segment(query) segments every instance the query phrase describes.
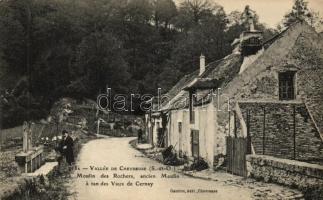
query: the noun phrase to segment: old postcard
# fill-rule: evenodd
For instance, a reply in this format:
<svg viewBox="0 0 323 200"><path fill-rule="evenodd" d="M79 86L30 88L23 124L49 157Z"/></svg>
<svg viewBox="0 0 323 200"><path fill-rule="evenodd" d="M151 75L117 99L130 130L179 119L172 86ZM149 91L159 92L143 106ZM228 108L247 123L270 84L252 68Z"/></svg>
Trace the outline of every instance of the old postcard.
<svg viewBox="0 0 323 200"><path fill-rule="evenodd" d="M7 200L228 200L278 200L288 199L323 200L323 0L101 0L0 0L0 199Z"/></svg>

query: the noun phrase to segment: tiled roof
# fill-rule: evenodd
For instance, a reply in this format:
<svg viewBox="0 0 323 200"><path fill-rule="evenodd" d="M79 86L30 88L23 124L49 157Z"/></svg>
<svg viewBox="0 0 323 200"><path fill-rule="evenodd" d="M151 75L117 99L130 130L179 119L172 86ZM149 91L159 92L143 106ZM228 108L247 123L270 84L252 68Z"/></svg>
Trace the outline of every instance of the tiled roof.
<svg viewBox="0 0 323 200"><path fill-rule="evenodd" d="M225 86L228 83L238 74L243 60L239 53L233 53L219 60L212 62L207 65L204 73L199 77L199 69L190 74L186 75L175 85L172 88L167 94L168 100L162 102L161 110L171 109L170 104L178 103L179 102L183 102L188 98L188 94L182 89L187 89L190 87L201 88L201 89L205 88L210 89L208 88L213 88ZM278 34L263 44L268 47L275 41L282 36L286 30L279 34Z"/></svg>
<svg viewBox="0 0 323 200"><path fill-rule="evenodd" d="M194 87L204 89L216 88L230 81L234 76L238 74L241 64L241 58L240 54L230 54L224 58L211 63L207 65L204 73L199 76L198 74L198 70L184 77L166 94L169 98L168 101L163 102L160 110L176 109L180 109L188 106L183 105L188 105L189 93L183 90L189 87Z"/></svg>
<svg viewBox="0 0 323 200"><path fill-rule="evenodd" d="M189 84L197 77L198 77L199 70L197 70L193 72L187 75L186 75L178 82L172 87L170 91L165 94L171 99L177 95L183 88ZM164 101L163 103L165 103Z"/></svg>
<svg viewBox="0 0 323 200"><path fill-rule="evenodd" d="M170 91L165 94L167 100L166 100L161 103L161 107L160 110L165 110L170 109L169 105L174 104L174 102L178 102L178 100L182 99L182 96L181 91L182 93L184 92L183 89L185 87L193 81L198 75L199 71L197 70L183 77L183 78L172 87Z"/></svg>
<svg viewBox="0 0 323 200"><path fill-rule="evenodd" d="M214 79L200 78L202 79L197 79L193 84L188 86L184 88L184 90L188 90L201 89L211 89L215 88L221 83L222 79L220 80Z"/></svg>
<svg viewBox="0 0 323 200"><path fill-rule="evenodd" d="M220 86L229 82L239 73L240 67L242 63L242 59L240 54L231 54L220 60L213 63L210 63L205 72L201 76L201 78L213 79L217 80L218 85L215 87L222 87Z"/></svg>

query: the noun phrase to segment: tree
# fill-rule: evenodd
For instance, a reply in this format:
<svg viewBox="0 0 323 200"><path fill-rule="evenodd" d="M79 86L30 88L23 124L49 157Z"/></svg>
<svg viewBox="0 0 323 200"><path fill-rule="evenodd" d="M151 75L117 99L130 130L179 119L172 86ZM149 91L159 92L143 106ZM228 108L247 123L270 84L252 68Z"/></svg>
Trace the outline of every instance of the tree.
<svg viewBox="0 0 323 200"><path fill-rule="evenodd" d="M24 1L0 1L0 36L1 52L2 50L4 60L10 65L10 68L18 74L21 75L26 71L26 27L26 16L25 18L26 10L26 3L28 2Z"/></svg>
<svg viewBox="0 0 323 200"><path fill-rule="evenodd" d="M83 39L78 48L78 52L76 56L76 62L74 66L75 75L75 79L82 77L84 84L89 86L89 94L94 97L100 90L105 92L106 86L108 86L115 90L121 93L120 89L125 85L129 75L127 71L127 64L123 58L124 52L121 44L119 40L113 35L109 33L96 32L91 34Z"/></svg>
<svg viewBox="0 0 323 200"><path fill-rule="evenodd" d="M3 80L6 80L6 78L4 77L8 76L8 65L4 59L3 58L3 54L0 50L0 94L4 89L5 91L5 86L3 85L7 83Z"/></svg>
<svg viewBox="0 0 323 200"><path fill-rule="evenodd" d="M199 57L202 52L206 57L210 61L219 59L227 55L230 51L230 44L226 42L225 30L227 25L227 21L225 13L222 7L213 12L215 13L210 13L199 20L199 23L192 26L184 37L182 35L177 45L174 49L172 55L172 59L175 64L182 73L186 73L191 72L198 67Z"/></svg>
<svg viewBox="0 0 323 200"><path fill-rule="evenodd" d="M9 90L10 97L6 98L7 106L3 108L4 117L10 126L36 116L45 115L47 110L61 97L70 97L81 99L85 97L95 99L99 91L103 92L107 86L119 93L138 92L143 93L156 94L158 86L167 91L183 75L195 70L198 66L199 57L202 52L207 58L208 62L219 59L231 52L231 42L244 30L241 22L241 13L231 14L233 23L229 23L222 7L207 0L186 0L177 7L173 0L46 0L10 0L0 1L0 83L3 90ZM257 21L254 25L259 26L259 30L268 30Z"/></svg>
<svg viewBox="0 0 323 200"><path fill-rule="evenodd" d="M144 24L150 22L153 13L152 12L152 4L150 0L130 0L127 5L126 10L127 15L126 16L126 20L128 20L137 23L142 23Z"/></svg>
<svg viewBox="0 0 323 200"><path fill-rule="evenodd" d="M322 30L323 26L323 18L321 18L319 12L313 11L315 10L310 9L311 14L312 12L311 17L308 22L311 26L316 28L316 30Z"/></svg>
<svg viewBox="0 0 323 200"><path fill-rule="evenodd" d="M227 15L228 23L228 27L239 24L241 24L241 19L242 13L240 11L236 10L233 11Z"/></svg>
<svg viewBox="0 0 323 200"><path fill-rule="evenodd" d="M175 24L176 27L183 30L188 30L192 27L200 23L203 18L208 18L206 17L210 16L219 9L222 8L218 5L213 3L212 4L210 0L185 0L180 4L179 11Z"/></svg>
<svg viewBox="0 0 323 200"><path fill-rule="evenodd" d="M315 13L314 13L308 9L308 2L304 0L294 0L294 4L291 11L284 16L283 23L284 26L287 27L293 23L297 22L298 21L305 21L309 23L309 24L313 24L315 19Z"/></svg>
<svg viewBox="0 0 323 200"><path fill-rule="evenodd" d="M157 79L156 84L158 88L161 88L161 92L164 93L168 92L171 88L172 86L176 84L176 81L181 78L181 75L184 75L175 67L170 64L172 63L165 63L168 65L164 67L162 72L161 73L157 75Z"/></svg>
<svg viewBox="0 0 323 200"><path fill-rule="evenodd" d="M160 24L163 24L165 29L169 26L171 21L177 14L177 9L175 4L173 0L155 0L154 3L154 16L155 26L158 27L159 27Z"/></svg>

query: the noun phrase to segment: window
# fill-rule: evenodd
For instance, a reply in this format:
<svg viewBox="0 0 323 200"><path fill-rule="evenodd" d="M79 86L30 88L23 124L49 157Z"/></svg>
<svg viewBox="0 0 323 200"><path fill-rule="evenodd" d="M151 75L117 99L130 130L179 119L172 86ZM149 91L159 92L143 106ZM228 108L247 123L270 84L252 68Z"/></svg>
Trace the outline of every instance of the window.
<svg viewBox="0 0 323 200"><path fill-rule="evenodd" d="M282 100L291 100L295 99L295 89L294 84L295 80L295 72L291 71L287 71L289 72L285 72L279 73L279 99Z"/></svg>
<svg viewBox="0 0 323 200"><path fill-rule="evenodd" d="M182 131L182 122L178 122L178 132L181 133Z"/></svg>
<svg viewBox="0 0 323 200"><path fill-rule="evenodd" d="M257 38L253 38L255 37L251 38L250 38L248 42L248 44L253 45L260 45L260 40Z"/></svg>

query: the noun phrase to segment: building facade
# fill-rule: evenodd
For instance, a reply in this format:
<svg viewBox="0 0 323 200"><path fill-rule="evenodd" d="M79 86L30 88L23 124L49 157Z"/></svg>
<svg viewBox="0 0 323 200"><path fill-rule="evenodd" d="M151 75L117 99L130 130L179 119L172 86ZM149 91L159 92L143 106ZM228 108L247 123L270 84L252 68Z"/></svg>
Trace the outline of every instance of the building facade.
<svg viewBox="0 0 323 200"><path fill-rule="evenodd" d="M155 141L162 135L166 146L173 145L179 156L187 157L190 161L201 157L211 166L218 162L217 157L227 154L226 137L230 136L235 137L250 138L250 153L269 155L283 158L307 161L323 161L323 111L323 91L322 87L323 65L323 44L321 36L311 27L304 22L297 22L284 31L267 41L263 41L261 32L254 30L245 31L233 44L234 48L232 53L224 58L206 65L204 55L200 59L200 69L182 78L167 94L167 100L160 102L160 106L153 111L159 118L154 120L154 127L160 127L151 129L149 133ZM147 121L151 121L149 116L147 114Z"/></svg>

